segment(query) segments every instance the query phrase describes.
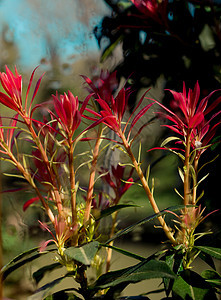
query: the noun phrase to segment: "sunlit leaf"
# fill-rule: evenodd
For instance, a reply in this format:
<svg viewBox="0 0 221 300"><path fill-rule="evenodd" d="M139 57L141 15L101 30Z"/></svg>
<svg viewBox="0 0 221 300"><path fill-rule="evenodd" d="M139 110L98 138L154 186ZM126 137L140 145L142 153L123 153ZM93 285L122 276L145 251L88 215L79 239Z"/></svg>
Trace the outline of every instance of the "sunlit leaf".
<svg viewBox="0 0 221 300"><path fill-rule="evenodd" d="M174 190L177 194L180 198L181 196L181 199L185 199L184 198L175 187Z"/></svg>
<svg viewBox="0 0 221 300"><path fill-rule="evenodd" d="M64 253L68 258L75 260L85 265L90 265L92 261L98 250L99 244L97 241L93 241L93 242L86 244L80 247L70 247L65 250Z"/></svg>
<svg viewBox="0 0 221 300"><path fill-rule="evenodd" d="M161 144L161 147L163 147L169 143L170 142L176 140L182 140L180 138L176 137L172 137L174 136L170 137L169 137L164 140Z"/></svg>
<svg viewBox="0 0 221 300"><path fill-rule="evenodd" d="M184 181L184 173L178 166L178 171L181 179L183 183Z"/></svg>

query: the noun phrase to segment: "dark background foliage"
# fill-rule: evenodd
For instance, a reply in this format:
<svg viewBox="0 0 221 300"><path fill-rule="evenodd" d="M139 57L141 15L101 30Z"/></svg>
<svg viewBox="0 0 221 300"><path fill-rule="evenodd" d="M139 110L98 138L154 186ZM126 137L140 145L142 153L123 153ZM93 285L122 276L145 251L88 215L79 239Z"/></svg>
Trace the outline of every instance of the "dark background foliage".
<svg viewBox="0 0 221 300"><path fill-rule="evenodd" d="M101 61L104 61L113 54L117 46L121 45L121 51L122 59L115 64L112 71L116 70L119 78L129 78L128 83L135 92L131 95L129 104L132 110L137 98L137 92L142 88L147 88L152 85L155 85L158 78L163 75L164 85L165 89L171 89L182 92L183 80L188 88L193 88L198 79L201 90L201 98L207 95L214 90L220 89L221 75L221 5L220 1L185 1L181 0L161 1L134 1L135 5L131 1L109 0L103 0L112 8L112 15L104 17L101 23L94 28L94 33L97 39L99 46L102 50ZM220 180L219 176L220 164L220 158L216 162L206 167L204 171L204 175L209 172L210 176L206 180L201 188L205 190L205 197L206 205L209 210L219 207L219 188ZM213 159L216 155L220 153L220 143L215 149L207 151L204 157L204 163ZM171 94L166 90L162 100L165 105L170 106ZM221 93L220 90L214 94L210 101L218 97ZM152 6L152 10L146 9L142 2Z"/></svg>

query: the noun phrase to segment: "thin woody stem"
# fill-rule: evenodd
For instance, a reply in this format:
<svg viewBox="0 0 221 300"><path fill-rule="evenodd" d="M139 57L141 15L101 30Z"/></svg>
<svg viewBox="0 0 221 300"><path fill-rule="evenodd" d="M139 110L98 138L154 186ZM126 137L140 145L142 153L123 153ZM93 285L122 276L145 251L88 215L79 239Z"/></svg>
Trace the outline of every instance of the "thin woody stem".
<svg viewBox="0 0 221 300"><path fill-rule="evenodd" d="M117 218L118 212L116 212L113 214L112 225L110 234L110 238L112 238L114 236L116 225ZM106 271L107 273L110 269L110 265L112 254L112 249L110 248L108 248L107 251L106 267ZM112 241L108 244L111 246L113 245L114 241Z"/></svg>
<svg viewBox="0 0 221 300"><path fill-rule="evenodd" d="M197 158L195 158L194 163L194 168L196 176L196 180L195 180L196 182L193 187L192 198L192 205L195 205L196 203L196 197L197 193L196 195L197 189L197 185L196 187L197 183L197 175L198 165L199 159Z"/></svg>
<svg viewBox="0 0 221 300"><path fill-rule="evenodd" d="M89 220L91 208L92 199L93 199L94 186L96 169L97 162L99 154L99 149L101 141L101 136L102 130L100 130L99 133L98 137L96 141L93 153L93 157L90 171L90 175L89 179L88 190L87 194L85 210L84 219L84 225Z"/></svg>
<svg viewBox="0 0 221 300"><path fill-rule="evenodd" d="M184 205L186 205L190 204L190 181L189 183L190 169L189 163L190 155L190 134L189 129L187 133L186 144L185 154L184 169Z"/></svg>
<svg viewBox="0 0 221 300"><path fill-rule="evenodd" d="M19 161L17 161L17 160L11 152L6 153L15 164L20 172L22 173L24 177L29 183L35 191L39 198L48 216L52 223L53 225L54 223L54 215L46 202L41 194L39 190L35 184L31 176L25 169Z"/></svg>
<svg viewBox="0 0 221 300"><path fill-rule="evenodd" d="M71 202L72 220L72 226L74 227L77 223L77 217L76 200L76 189L75 184L76 186L75 177L73 155L73 144L71 139L69 139L69 152L68 156L69 164L70 177L71 193ZM77 237L75 237L73 243L77 244Z"/></svg>
<svg viewBox="0 0 221 300"><path fill-rule="evenodd" d="M62 201L57 186L56 179L53 172L49 161L43 146L35 131L32 126L31 121L25 115L21 114L20 113L21 116L24 120L36 144L42 156L43 161L46 167L46 168L51 180L51 182L53 186L54 193L51 193L52 198L56 198L53 200L55 200L59 215L63 215L63 210Z"/></svg>
<svg viewBox="0 0 221 300"><path fill-rule="evenodd" d="M145 178L141 168L133 154L129 145L124 135L120 129L119 133L125 148L130 158L139 177L147 196L153 209L156 214L160 212L160 211L151 192L147 182ZM171 231L167 225L163 217L159 215L158 219L167 237L171 242L174 245L178 244L177 243Z"/></svg>

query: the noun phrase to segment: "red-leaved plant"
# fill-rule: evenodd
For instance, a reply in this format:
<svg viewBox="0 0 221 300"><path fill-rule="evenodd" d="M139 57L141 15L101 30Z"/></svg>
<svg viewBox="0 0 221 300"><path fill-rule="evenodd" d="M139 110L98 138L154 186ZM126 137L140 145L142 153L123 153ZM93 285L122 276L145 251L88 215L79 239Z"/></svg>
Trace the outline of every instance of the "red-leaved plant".
<svg viewBox="0 0 221 300"><path fill-rule="evenodd" d="M6 66L6 73L0 73L0 78L4 92L0 92L0 102L17 113L6 127L0 118L0 147L1 159L10 162L15 167L17 174L25 179L36 194L26 201L23 207L27 214L30 205L39 203L43 208L47 223L39 221L40 226L53 237L42 242L40 246L23 253L4 266L1 272L2 280L6 278L10 273L22 265L50 252L54 252L56 261L50 263L33 274L37 285L46 272L62 267L66 268L62 276L37 289L33 297L37 299L57 299L57 293L51 294L51 288L67 277L73 277L75 285L58 293L63 299L123 299L120 294L129 284L152 278L162 278L167 299L204 299L216 297L220 283L220 279L211 258L221 259L221 250L195 242L208 232L196 232L197 227L207 217L203 215L205 208L201 209L202 205L197 206L202 195L197 196L197 187L203 179L198 178L199 161L202 154L211 146L220 122L220 111L215 111L221 101L221 97L210 103L211 97L215 91L200 101L200 90L198 84L186 94L185 84L182 93L171 91L173 98L173 111L154 100L139 109L146 97L147 91L141 98L128 119L125 116L131 91L124 88L114 95L116 88L115 74L102 72L100 80L92 81L83 75L89 94L82 102L69 91L61 95L53 95L53 108L48 109L48 115L41 120L34 117L41 104L33 105L42 77L38 80L30 102L29 95L35 71L31 75L24 102L22 95L22 78L15 67L15 76ZM144 173L140 159L140 152L137 159L133 151L133 144L145 126L137 129L137 133L132 136L138 122L154 105L159 117L169 120L171 124L164 124L177 135L167 138L159 148L167 149L178 155L182 159L183 167L178 169L183 182L183 204L160 211L153 193L153 187L149 186L149 170ZM128 233L138 226L156 218L166 237L163 249L150 257L140 256L123 249L117 248L113 245L114 240ZM122 230L117 231L118 211L126 207L135 207L137 204L124 204L119 201L132 185L137 185L143 188L154 213ZM119 162L107 169L99 164L99 158L107 147L114 146L122 151L130 161L123 164ZM110 271L112 250L141 261L134 265L117 271ZM197 255L213 268L200 275L190 269L192 263ZM155 2L138 4L134 1L138 8L146 11L154 9ZM87 173L87 185L80 185L81 171L86 166L90 167ZM103 260L101 256L101 248L107 248L106 263L106 272L102 268ZM92 282L87 271L91 265L98 271ZM104 229L103 219L112 217L112 221L109 229ZM109 186L110 194L95 184L100 181ZM84 146L87 142L90 150L77 151L79 144ZM168 223L165 218L167 214L176 216L176 220ZM23 144L20 150L17 135L23 142L27 142L27 154ZM113 131L118 139L111 139L107 134L108 130ZM138 299L148 298L137 291ZM175 148L167 145L171 142L176 142ZM33 149L28 155L28 145ZM163 110L159 112L159 105ZM136 180L131 176L136 175Z"/></svg>

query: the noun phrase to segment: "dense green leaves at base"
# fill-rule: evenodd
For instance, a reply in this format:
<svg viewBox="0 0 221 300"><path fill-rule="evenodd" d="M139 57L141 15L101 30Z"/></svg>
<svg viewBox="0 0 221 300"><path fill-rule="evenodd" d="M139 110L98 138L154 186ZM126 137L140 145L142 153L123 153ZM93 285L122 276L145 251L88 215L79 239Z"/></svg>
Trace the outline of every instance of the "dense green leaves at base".
<svg viewBox="0 0 221 300"><path fill-rule="evenodd" d="M155 260L145 260L135 265L121 270L109 272L101 276L97 281L90 289L98 289L102 288L104 289L110 287L114 287L125 282L128 286L129 283L135 283L144 280L154 278L165 278L163 277L175 278L175 274L171 271L167 264L163 262Z"/></svg>
<svg viewBox="0 0 221 300"><path fill-rule="evenodd" d="M217 299L215 294L210 285L198 274L190 270L184 270L180 275L175 281L173 287L173 291L176 296L178 296L178 299L189 299L196 300Z"/></svg>

